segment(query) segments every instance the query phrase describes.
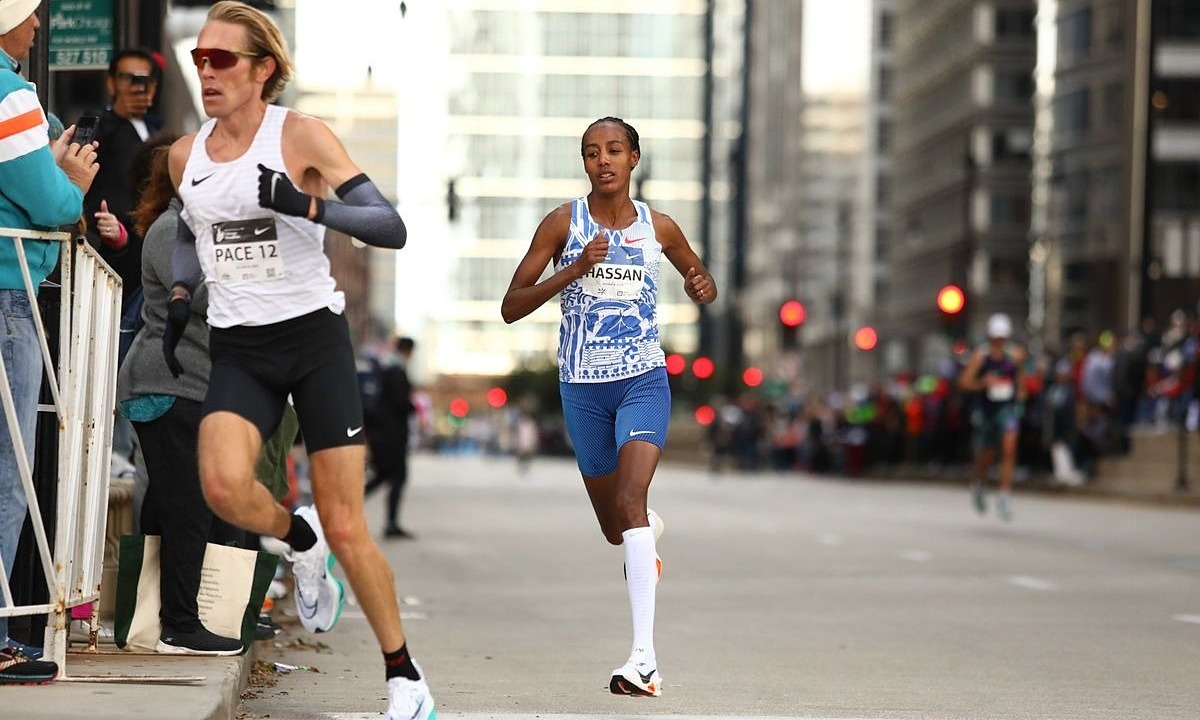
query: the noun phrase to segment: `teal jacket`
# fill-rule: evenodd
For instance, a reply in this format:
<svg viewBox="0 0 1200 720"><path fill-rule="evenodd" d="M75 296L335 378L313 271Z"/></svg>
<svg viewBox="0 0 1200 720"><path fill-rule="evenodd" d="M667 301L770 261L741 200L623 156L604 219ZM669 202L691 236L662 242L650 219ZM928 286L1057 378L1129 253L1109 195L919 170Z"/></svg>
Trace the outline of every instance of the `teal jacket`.
<svg viewBox="0 0 1200 720"><path fill-rule="evenodd" d="M0 228L43 230L57 230L60 226L77 223L82 211L83 192L57 165L49 146L48 123L38 100L34 86L21 77L6 54L0 52ZM23 240L34 289L53 270L58 260L60 243L34 240ZM24 289L14 242L0 233L0 289Z"/></svg>

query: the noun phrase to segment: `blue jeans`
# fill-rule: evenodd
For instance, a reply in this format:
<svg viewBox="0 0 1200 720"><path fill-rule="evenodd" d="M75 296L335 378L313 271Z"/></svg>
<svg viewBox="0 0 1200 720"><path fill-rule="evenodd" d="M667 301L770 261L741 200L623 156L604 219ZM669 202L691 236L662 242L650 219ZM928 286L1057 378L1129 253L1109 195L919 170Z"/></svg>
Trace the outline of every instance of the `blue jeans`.
<svg viewBox="0 0 1200 720"><path fill-rule="evenodd" d="M35 439L38 398L42 379L43 363L33 314L36 310L24 290L0 290L0 314L3 320L0 336L0 349L12 394L25 453L32 468ZM6 417L0 405L0 555L6 575L10 580L21 532L28 506ZM8 617L0 617L0 647L8 642ZM0 592L0 606L4 597Z"/></svg>

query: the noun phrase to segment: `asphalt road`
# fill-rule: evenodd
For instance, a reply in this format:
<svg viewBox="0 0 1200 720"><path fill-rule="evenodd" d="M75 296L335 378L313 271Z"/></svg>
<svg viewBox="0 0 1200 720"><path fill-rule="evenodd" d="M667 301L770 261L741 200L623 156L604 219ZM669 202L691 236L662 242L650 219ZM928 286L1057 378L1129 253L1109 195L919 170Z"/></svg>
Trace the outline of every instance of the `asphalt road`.
<svg viewBox="0 0 1200 720"><path fill-rule="evenodd" d="M415 457L405 517L418 539L383 543L395 569L411 650L430 678L441 720L576 720L656 715L684 718L793 718L1053 720L1195 720L1200 711L1200 511L1018 492L1011 524L974 514L964 487L771 475L710 475L693 468L661 467L651 490L651 504L664 518L667 530L658 547L666 568L658 592L656 645L665 687L662 699L615 698L606 691L610 671L625 660L631 635L620 550L603 541L572 462L538 459L529 477L518 477L512 459ZM300 668L257 682L238 710L245 720L353 720L378 717L387 705L379 650L357 605L348 605L339 627L324 636L307 635L294 622L259 658ZM368 500L372 528L382 528L382 494ZM291 612L290 597L277 612Z"/></svg>

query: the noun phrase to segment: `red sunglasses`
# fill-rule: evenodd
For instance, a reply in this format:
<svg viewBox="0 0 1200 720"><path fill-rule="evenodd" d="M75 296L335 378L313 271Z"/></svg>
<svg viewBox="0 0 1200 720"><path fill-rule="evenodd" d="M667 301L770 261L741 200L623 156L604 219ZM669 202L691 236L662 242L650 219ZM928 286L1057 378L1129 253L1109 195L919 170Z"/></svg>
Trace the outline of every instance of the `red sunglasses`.
<svg viewBox="0 0 1200 720"><path fill-rule="evenodd" d="M260 54L243 51L234 51L216 48L194 48L191 52L192 59L197 68L203 68L203 62L207 60L212 68L218 70L230 68L237 64L240 57L261 58Z"/></svg>

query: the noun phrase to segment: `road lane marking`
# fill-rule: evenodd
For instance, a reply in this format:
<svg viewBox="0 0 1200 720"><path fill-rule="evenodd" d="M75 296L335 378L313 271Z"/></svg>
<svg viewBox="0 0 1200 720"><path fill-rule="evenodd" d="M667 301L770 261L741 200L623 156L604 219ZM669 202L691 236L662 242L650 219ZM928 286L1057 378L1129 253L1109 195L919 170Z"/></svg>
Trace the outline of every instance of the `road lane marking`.
<svg viewBox="0 0 1200 720"><path fill-rule="evenodd" d="M1178 614L1173 616L1173 619L1183 622L1200 625L1200 615Z"/></svg>
<svg viewBox="0 0 1200 720"><path fill-rule="evenodd" d="M1056 585L1049 581L1030 576L1018 575L1006 577L1006 581L1012 585L1029 589L1041 591L1050 591L1056 589Z"/></svg>
<svg viewBox="0 0 1200 720"><path fill-rule="evenodd" d="M898 553L899 557L914 562L929 562L932 558L932 554L927 551L915 549L910 549Z"/></svg>

